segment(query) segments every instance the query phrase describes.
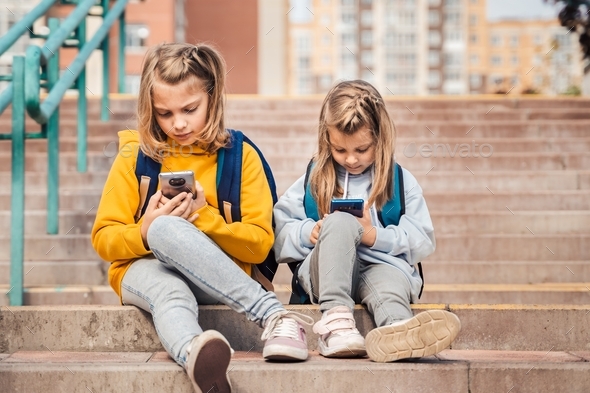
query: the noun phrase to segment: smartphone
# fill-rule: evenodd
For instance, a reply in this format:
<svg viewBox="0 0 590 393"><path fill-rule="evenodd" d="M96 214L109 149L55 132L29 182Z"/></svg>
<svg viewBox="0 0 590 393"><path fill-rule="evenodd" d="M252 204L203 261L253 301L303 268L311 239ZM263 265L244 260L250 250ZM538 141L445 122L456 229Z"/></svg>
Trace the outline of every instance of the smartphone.
<svg viewBox="0 0 590 393"><path fill-rule="evenodd" d="M180 171L176 172L163 172L159 174L159 179L160 185L163 195L169 199L171 199L182 192L192 193L195 200L197 196L194 185L195 185L194 175L193 171Z"/></svg>
<svg viewBox="0 0 590 393"><path fill-rule="evenodd" d="M333 213L335 211L340 211L349 213L357 217L362 217L364 208L364 199L332 199L330 206L330 213Z"/></svg>

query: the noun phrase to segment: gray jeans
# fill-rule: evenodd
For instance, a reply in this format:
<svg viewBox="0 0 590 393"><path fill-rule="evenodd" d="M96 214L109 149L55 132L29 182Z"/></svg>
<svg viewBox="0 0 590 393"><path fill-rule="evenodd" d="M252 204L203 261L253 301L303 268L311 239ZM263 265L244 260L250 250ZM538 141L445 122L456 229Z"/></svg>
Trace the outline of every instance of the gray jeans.
<svg viewBox="0 0 590 393"><path fill-rule="evenodd" d="M410 284L404 274L396 268L388 264L368 263L358 258L356 250L359 246L363 233L363 228L355 217L347 213L335 212L324 219L317 244L299 268L299 281L314 303L319 303L321 311L326 311L334 307L343 305L353 309L355 302L365 305L373 317L377 326L382 326L414 316L410 307L411 291Z"/></svg>
<svg viewBox="0 0 590 393"><path fill-rule="evenodd" d="M151 313L157 333L165 349L176 362L184 367L186 360L186 349L192 338L203 332L198 322L198 304L225 304L237 312L245 313L249 320L255 321L261 326L271 314L285 309L273 292L267 292L230 259L214 242L192 224L181 218L169 216L160 216L150 225L148 233L148 243L155 257L143 258L133 262L123 278L122 285L122 302L127 305L134 305Z"/></svg>

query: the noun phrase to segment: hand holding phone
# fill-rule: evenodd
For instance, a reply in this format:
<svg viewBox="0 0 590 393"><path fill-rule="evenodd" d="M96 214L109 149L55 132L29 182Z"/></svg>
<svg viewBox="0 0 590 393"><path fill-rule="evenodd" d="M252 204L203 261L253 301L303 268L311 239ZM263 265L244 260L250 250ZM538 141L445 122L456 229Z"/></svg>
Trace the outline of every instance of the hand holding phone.
<svg viewBox="0 0 590 393"><path fill-rule="evenodd" d="M192 193L194 199L198 198L195 189L195 180L193 171L168 172L163 172L159 174L159 180L162 193L166 198L171 199L183 192Z"/></svg>
<svg viewBox="0 0 590 393"><path fill-rule="evenodd" d="M364 203L364 199L332 199L330 206L330 214L336 211L340 211L349 213L357 217L363 217Z"/></svg>

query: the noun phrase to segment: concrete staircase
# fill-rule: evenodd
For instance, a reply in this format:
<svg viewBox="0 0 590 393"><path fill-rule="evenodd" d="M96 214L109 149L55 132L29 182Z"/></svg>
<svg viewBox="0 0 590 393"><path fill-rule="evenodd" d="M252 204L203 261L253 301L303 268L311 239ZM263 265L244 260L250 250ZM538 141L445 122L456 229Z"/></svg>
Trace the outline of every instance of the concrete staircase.
<svg viewBox="0 0 590 393"><path fill-rule="evenodd" d="M434 357L391 364L374 364L367 359L325 360L313 352L310 361L298 364L265 363L261 359L260 329L224 307L202 307L200 320L205 328L220 329L237 351L228 372L237 392L371 391L376 392L590 392L590 307L590 99L461 98L406 98L387 101L398 132L397 160L419 179L435 224L437 251L423 262L427 284L420 304L414 305L414 311L442 307L458 314L463 328L452 348ZM76 173L75 103L65 99L61 114L60 236L46 235L46 141L27 141L26 234L25 257L25 307L9 308L7 296L0 297L0 392L49 392L192 391L187 376L163 351L147 315L131 307L121 307L106 281L107 264L98 259L88 239L103 184L117 149L117 130L134 128L133 100L122 98L111 101L112 121L100 123L98 101L90 101L88 174ZM281 193L301 175L314 150L321 98L292 99L245 97L228 98L228 126L242 130L256 142L272 165ZM8 291L10 230L10 142L0 140L0 154L4 163L0 170L0 230L0 291ZM280 299L287 300L291 275L282 266L274 282ZM361 332L367 333L373 325L367 313L359 307L354 313ZM0 116L0 133L9 130L10 111ZM295 309L319 319L316 307L299 307ZM316 338L309 330L310 349L315 350ZM28 132L39 128L28 122Z"/></svg>

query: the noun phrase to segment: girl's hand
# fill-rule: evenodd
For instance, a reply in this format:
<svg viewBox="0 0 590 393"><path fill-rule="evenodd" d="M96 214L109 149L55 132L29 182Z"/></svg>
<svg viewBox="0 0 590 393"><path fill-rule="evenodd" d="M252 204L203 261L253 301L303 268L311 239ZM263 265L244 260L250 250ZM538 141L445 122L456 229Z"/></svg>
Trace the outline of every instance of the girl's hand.
<svg viewBox="0 0 590 393"><path fill-rule="evenodd" d="M200 216L195 212L205 206L206 206L205 194L203 188L198 181L195 181L195 191L197 195L197 199L193 199L193 195L192 193L181 193L171 200L162 195L159 201L158 208L161 208L165 206L169 203L176 200L181 194L185 194L185 197L181 199L181 203L177 205L167 214L181 217L192 223Z"/></svg>
<svg viewBox="0 0 590 393"><path fill-rule="evenodd" d="M361 239L361 243L369 247L373 246L376 240L376 229L372 224L370 212L370 207L367 203L363 212L363 217L357 219L363 227L364 231L363 235Z"/></svg>
<svg viewBox="0 0 590 393"><path fill-rule="evenodd" d="M145 247L148 248L147 238L147 234L150 224L158 217L164 215L169 215L180 206L185 205L184 210L189 203L186 199L187 193L185 192L181 193L172 199L169 200L163 196L161 190L158 190L150 199L147 206L140 229L142 239ZM162 198L166 199L168 203L162 204L161 202Z"/></svg>
<svg viewBox="0 0 590 393"><path fill-rule="evenodd" d="M328 215L329 214L325 214L322 220L317 221L315 226L314 227L310 236L310 242L315 245L316 244L319 237L320 232L323 221Z"/></svg>

